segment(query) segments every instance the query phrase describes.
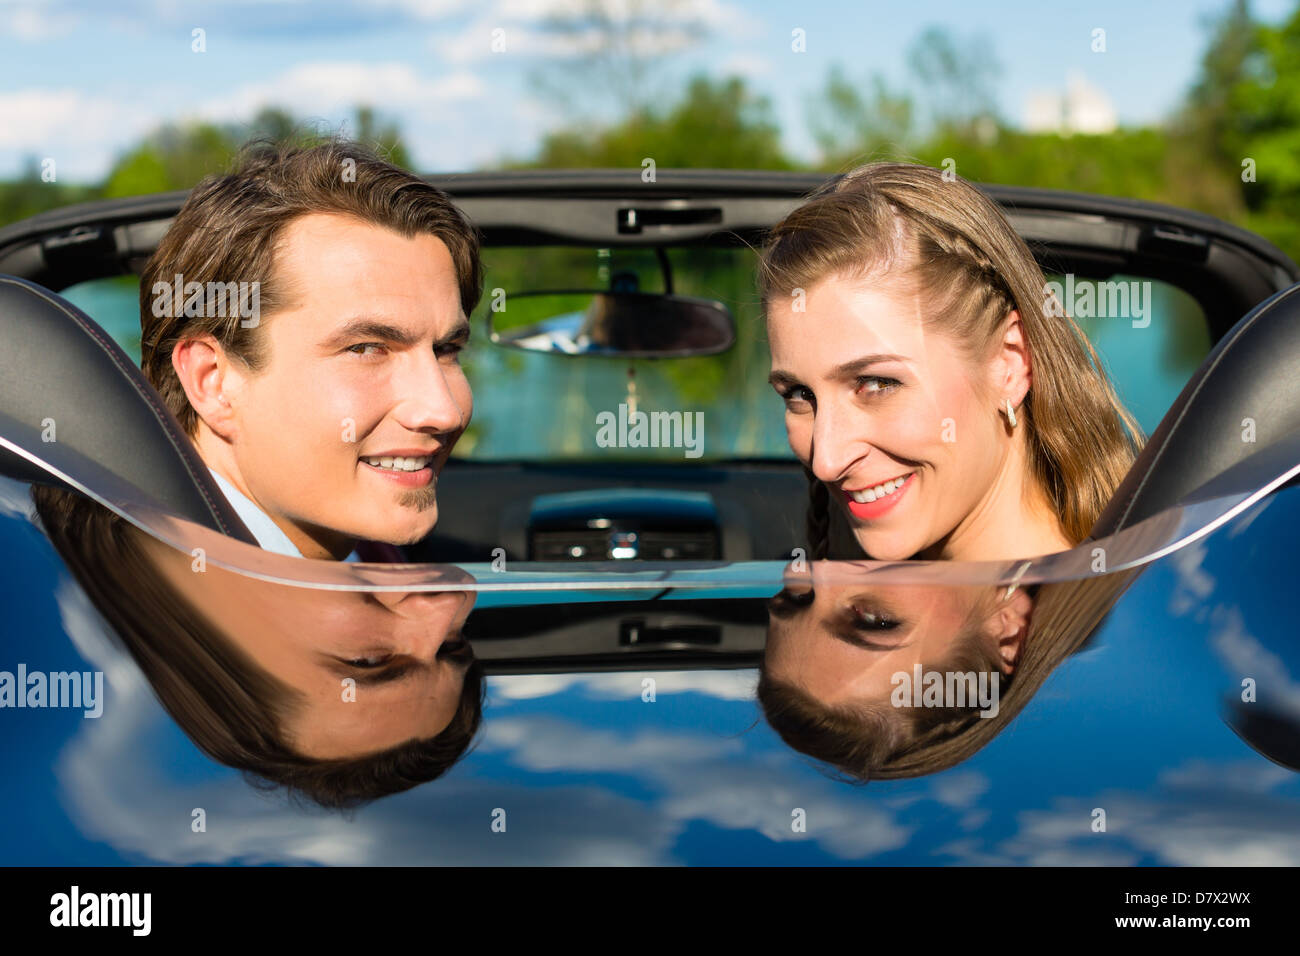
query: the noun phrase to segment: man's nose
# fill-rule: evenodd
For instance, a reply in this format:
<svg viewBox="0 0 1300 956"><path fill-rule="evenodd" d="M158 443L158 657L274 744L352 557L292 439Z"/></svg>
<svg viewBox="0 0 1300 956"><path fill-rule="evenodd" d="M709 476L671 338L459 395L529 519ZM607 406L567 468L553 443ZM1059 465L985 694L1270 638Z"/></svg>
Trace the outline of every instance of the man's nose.
<svg viewBox="0 0 1300 956"><path fill-rule="evenodd" d="M824 403L817 408L814 417L810 469L819 480L829 483L840 481L856 462L869 453L871 447L868 437L864 434L866 423L860 416L846 416L831 403Z"/></svg>
<svg viewBox="0 0 1300 956"><path fill-rule="evenodd" d="M437 657L439 651L447 642L460 640L460 632L465 616L463 612L470 601L470 594L457 592L413 592L388 596L377 596L394 614L393 636L403 653L426 663L432 663Z"/></svg>
<svg viewBox="0 0 1300 956"><path fill-rule="evenodd" d="M395 383L398 392L397 396L396 416L400 424L412 431L443 433L458 432L468 425L472 412L472 398L469 386L460 367L448 368L432 352L413 361L412 365Z"/></svg>

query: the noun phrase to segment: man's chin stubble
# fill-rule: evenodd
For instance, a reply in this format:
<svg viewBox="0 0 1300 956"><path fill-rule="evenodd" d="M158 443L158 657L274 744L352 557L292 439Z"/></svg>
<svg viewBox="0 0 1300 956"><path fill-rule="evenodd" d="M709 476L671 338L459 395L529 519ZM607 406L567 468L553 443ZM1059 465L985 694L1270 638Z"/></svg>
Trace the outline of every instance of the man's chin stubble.
<svg viewBox="0 0 1300 956"><path fill-rule="evenodd" d="M421 488L404 491L398 496L397 503L400 507L413 509L418 512L424 512L436 507L437 501L436 490L437 484L436 479L426 486Z"/></svg>

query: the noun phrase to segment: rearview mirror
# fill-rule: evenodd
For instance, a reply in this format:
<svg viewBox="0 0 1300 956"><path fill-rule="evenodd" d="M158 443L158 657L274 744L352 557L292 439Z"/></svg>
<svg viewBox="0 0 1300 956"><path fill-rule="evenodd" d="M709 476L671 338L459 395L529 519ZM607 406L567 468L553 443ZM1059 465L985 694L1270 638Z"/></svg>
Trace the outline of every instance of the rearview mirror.
<svg viewBox="0 0 1300 956"><path fill-rule="evenodd" d="M734 319L726 306L717 301L658 293L570 291L517 293L506 297L504 309L489 313L489 339L496 344L530 351L557 354L658 358L709 355L729 350L735 340Z"/></svg>

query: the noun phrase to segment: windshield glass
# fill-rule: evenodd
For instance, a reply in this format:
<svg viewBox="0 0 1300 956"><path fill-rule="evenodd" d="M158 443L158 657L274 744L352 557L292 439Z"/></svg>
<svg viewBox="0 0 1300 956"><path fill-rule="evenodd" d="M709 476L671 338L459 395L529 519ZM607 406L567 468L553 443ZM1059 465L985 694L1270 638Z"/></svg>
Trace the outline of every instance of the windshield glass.
<svg viewBox="0 0 1300 956"><path fill-rule="evenodd" d="M756 459L793 460L784 428L782 402L768 383L769 356L755 280L758 257L750 247L694 246L656 249L523 246L484 248L485 283L483 297L472 317L473 336L462 358L474 395L474 416L452 457L481 461L574 462L589 460L674 463ZM511 313L511 298L525 292L610 289L616 285L624 290L695 297L721 302L734 316L736 343L722 354L686 358L636 359L534 353L492 344L488 335L489 315L499 329L536 321L540 317L526 307ZM1122 400L1149 435L1209 351L1210 335L1204 311L1191 295L1169 283L1118 274L1104 281L1048 274L1067 293L1075 320L1093 342ZM60 293L100 323L130 355L139 360L138 281L132 276L82 282ZM1115 311L1106 290L1132 290L1134 307ZM575 310L590 297L573 296Z"/></svg>

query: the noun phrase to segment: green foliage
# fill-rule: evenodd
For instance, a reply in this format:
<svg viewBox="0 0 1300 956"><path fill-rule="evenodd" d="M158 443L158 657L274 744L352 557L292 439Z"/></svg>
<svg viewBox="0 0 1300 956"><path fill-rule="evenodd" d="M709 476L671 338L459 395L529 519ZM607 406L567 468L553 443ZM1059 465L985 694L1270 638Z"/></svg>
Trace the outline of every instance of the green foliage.
<svg viewBox="0 0 1300 956"><path fill-rule="evenodd" d="M642 106L619 123L601 128L576 128L560 130L546 135L534 159L512 165L523 167L552 168L641 168L643 159L652 158L658 167L782 169L796 168L782 150L779 127L773 118L769 101L754 94L740 77L714 79L698 74L689 81L682 98L666 107Z"/></svg>
<svg viewBox="0 0 1300 956"><path fill-rule="evenodd" d="M27 218L36 214L68 205L98 198L97 190L93 187L57 182L45 182L42 178L40 164L33 158L29 158L21 177L9 183L0 183L0 226Z"/></svg>

